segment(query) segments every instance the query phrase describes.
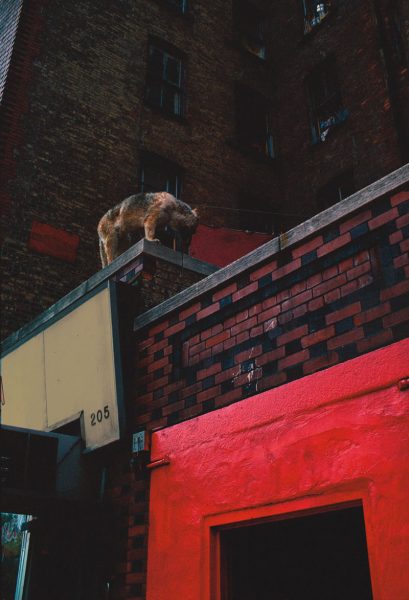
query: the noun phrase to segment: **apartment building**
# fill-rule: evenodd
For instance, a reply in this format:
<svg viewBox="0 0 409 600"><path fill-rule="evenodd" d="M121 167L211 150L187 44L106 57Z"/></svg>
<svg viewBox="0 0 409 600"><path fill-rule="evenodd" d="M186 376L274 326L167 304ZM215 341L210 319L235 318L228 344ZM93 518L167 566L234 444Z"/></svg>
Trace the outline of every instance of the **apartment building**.
<svg viewBox="0 0 409 600"><path fill-rule="evenodd" d="M262 232L274 237L403 164L408 158L408 9L405 2L375 0L318 2L314 0L295 0L285 3L239 0L169 0L108 2L49 0L7 0L2 6L2 37L1 196L4 212L2 240L3 286L3 335L9 334L100 268L96 231L98 220L106 210L133 192L166 189L200 210L202 225Z"/></svg>

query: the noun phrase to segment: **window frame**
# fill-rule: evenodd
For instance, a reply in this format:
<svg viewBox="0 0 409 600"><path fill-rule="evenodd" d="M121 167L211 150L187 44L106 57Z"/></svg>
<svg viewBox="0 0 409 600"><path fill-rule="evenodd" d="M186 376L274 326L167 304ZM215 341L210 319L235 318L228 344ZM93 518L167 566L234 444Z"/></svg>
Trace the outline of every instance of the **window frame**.
<svg viewBox="0 0 409 600"><path fill-rule="evenodd" d="M270 99L265 96L253 88L238 82L235 85L235 136L236 142L242 150L267 160L273 160L277 158L276 138L273 129L273 112ZM249 118L243 118L243 114L246 110L246 102L252 103L253 100L255 106L259 102L263 109L265 121L265 125L263 134L252 133L242 124L249 122ZM254 123L256 111L254 111L254 120L250 121Z"/></svg>
<svg viewBox="0 0 409 600"><path fill-rule="evenodd" d="M266 15L255 6L249 0L233 0L233 23L240 47L249 54L263 62L267 60L266 33ZM254 16L254 23L258 23L256 27L250 27L250 20L248 15ZM256 38L259 36L258 41Z"/></svg>
<svg viewBox="0 0 409 600"><path fill-rule="evenodd" d="M180 199L182 193L183 187L184 169L178 164L156 153L147 151L143 151L140 158L139 175L138 181L140 192L153 192L166 191ZM164 177L167 180L164 189L146 189L151 187L146 180L146 171L147 167L156 167L159 175ZM174 187L168 184L172 177L175 177Z"/></svg>
<svg viewBox="0 0 409 600"><path fill-rule="evenodd" d="M304 35L307 35L314 31L318 26L322 24L333 10L334 6L334 2L331 0L302 0L304 29ZM323 7L323 10L318 10L319 5Z"/></svg>
<svg viewBox="0 0 409 600"><path fill-rule="evenodd" d="M345 121L349 117L349 112L344 106L342 95L340 89L336 59L334 55L330 55L324 61L320 63L309 73L305 79L306 88L310 117L310 126L312 141L313 145L325 142L330 131ZM332 90L324 92L320 97L320 91L331 88L332 86Z"/></svg>
<svg viewBox="0 0 409 600"><path fill-rule="evenodd" d="M272 235L277 231L277 226L275 216L272 207L268 204L268 200L265 195L259 197L253 193L240 192L238 196L237 207L238 205L238 226L241 231L249 231L254 233L258 233Z"/></svg>
<svg viewBox="0 0 409 600"><path fill-rule="evenodd" d="M318 210L320 212L327 209L353 194L356 190L353 167L347 168L337 173L316 191L315 196L315 203ZM335 199L330 197L333 195L337 194L339 198Z"/></svg>
<svg viewBox="0 0 409 600"><path fill-rule="evenodd" d="M186 80L186 55L179 49L162 39L150 36L148 41L146 77L145 100L148 105L175 119L184 119L185 112ZM179 64L178 72L179 82L173 82L166 77L167 73L166 71L171 59ZM174 93L174 100L178 96L178 109L170 109L166 104L166 92ZM161 73L156 72L153 56L154 51L162 55ZM154 99L152 89L156 86L159 88L160 96L159 102Z"/></svg>
<svg viewBox="0 0 409 600"><path fill-rule="evenodd" d="M179 13L184 15L188 13L189 9L189 5L188 0L164 0L169 6L172 10L174 10Z"/></svg>

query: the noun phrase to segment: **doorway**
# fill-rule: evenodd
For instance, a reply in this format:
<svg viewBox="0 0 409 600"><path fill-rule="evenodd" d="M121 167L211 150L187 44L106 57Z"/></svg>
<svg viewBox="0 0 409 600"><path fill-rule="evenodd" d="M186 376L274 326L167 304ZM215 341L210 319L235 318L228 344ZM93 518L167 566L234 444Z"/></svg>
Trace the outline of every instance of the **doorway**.
<svg viewBox="0 0 409 600"><path fill-rule="evenodd" d="M256 524L225 529L220 532L222 600L372 600L363 508L359 506Z"/></svg>

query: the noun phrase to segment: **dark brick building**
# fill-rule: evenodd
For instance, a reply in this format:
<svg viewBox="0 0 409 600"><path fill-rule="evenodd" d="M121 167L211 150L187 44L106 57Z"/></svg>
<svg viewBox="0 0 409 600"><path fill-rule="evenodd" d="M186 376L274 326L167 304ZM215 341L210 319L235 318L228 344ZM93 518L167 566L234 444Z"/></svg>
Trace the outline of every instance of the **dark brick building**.
<svg viewBox="0 0 409 600"><path fill-rule="evenodd" d="M168 188L190 204L200 206L204 224L281 233L343 197L401 166L408 158L408 6L404 1L366 0L358 4L350 0L319 3L309 0L273 4L259 0L222 0L209 3L202 0L156 0L152 2L66 2L62 0L10 0L2 5L2 27L7 51L2 54L4 88L1 121L1 200L4 207L2 238L3 283L2 298L4 335L22 325L99 268L95 225L106 209L137 190Z"/></svg>
<svg viewBox="0 0 409 600"><path fill-rule="evenodd" d="M24 491L28 514L38 515L38 530L33 530L34 563L27 581L28 598L107 598L132 600L272 598L406 599L408 542L409 165L406 165L220 270L143 240L14 334L3 343L5 423L13 411L20 422L33 412L36 382L43 369L29 369L27 348L42 336L42 351L33 352L34 361L44 360L44 373L49 373L40 401L46 399L47 429L66 435L77 431L84 449L89 431L102 427L105 409L112 412L116 404L124 415L124 425L116 439L102 444L80 458L91 469L99 491L91 497L97 522L74 506L75 529L51 492L32 498ZM76 314L107 288L117 300L111 304L113 340L118 352L113 356L124 391L91 399L94 373L90 356L84 357L85 378L79 390L61 403L62 386L52 400L53 378L63 375ZM25 380L28 396L22 401L10 383L7 360L20 364L16 378ZM68 410L64 425L52 419L52 401ZM60 345L50 345L60 358L56 367L49 344L56 326ZM135 452L132 434L145 435L146 444ZM81 399L81 413L68 412L75 395ZM109 331L108 322L99 316L97 331ZM58 519L57 535L49 515L49 506ZM96 333L87 322L85 336ZM63 336L59 324L70 323ZM74 375L64 381L70 388Z"/></svg>

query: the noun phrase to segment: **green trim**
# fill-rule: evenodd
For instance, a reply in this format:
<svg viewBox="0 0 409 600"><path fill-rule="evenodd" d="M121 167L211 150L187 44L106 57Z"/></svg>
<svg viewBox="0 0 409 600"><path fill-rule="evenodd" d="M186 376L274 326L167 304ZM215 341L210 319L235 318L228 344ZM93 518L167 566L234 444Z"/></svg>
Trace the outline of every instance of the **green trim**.
<svg viewBox="0 0 409 600"><path fill-rule="evenodd" d="M124 394L123 369L123 364L121 350L119 324L118 297L117 292L118 284L112 280L108 282L108 287L110 300L111 312L112 336L114 360L115 379L117 402L119 433L120 438L124 435L126 427L125 401Z"/></svg>

